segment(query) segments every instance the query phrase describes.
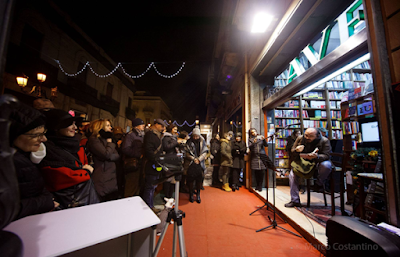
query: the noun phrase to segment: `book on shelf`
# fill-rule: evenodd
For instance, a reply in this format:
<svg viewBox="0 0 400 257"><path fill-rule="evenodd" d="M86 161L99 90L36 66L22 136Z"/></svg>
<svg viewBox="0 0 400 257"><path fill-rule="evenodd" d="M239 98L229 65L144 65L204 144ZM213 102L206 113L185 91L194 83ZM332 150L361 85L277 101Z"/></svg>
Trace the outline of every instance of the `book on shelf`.
<svg viewBox="0 0 400 257"><path fill-rule="evenodd" d="M333 129L341 129L341 125L342 127L341 122L342 121L333 120L335 121L331 121L332 130Z"/></svg>
<svg viewBox="0 0 400 257"><path fill-rule="evenodd" d="M315 118L321 118L322 117L321 112L321 110L315 110Z"/></svg>
<svg viewBox="0 0 400 257"><path fill-rule="evenodd" d="M354 100L355 98L355 96L354 89L350 89L348 92L348 98L349 102L350 100Z"/></svg>
<svg viewBox="0 0 400 257"><path fill-rule="evenodd" d="M327 106L324 105L326 105L325 101L317 101L311 100L310 103L310 107L313 108L323 109Z"/></svg>
<svg viewBox="0 0 400 257"><path fill-rule="evenodd" d="M321 118L327 118L327 114L326 111L321 111Z"/></svg>
<svg viewBox="0 0 400 257"><path fill-rule="evenodd" d="M304 94L303 97L306 98L310 98L323 99L323 95L322 92L308 92Z"/></svg>
<svg viewBox="0 0 400 257"><path fill-rule="evenodd" d="M302 107L305 108L309 108L310 106L308 102L309 101L303 100L302 101Z"/></svg>
<svg viewBox="0 0 400 257"><path fill-rule="evenodd" d="M347 91L346 90L343 94L343 97L341 98L341 102L347 102L349 100L348 97L349 92Z"/></svg>
<svg viewBox="0 0 400 257"><path fill-rule="evenodd" d="M289 163L288 159L278 159L277 161L276 159L278 165L275 167L284 168L289 168Z"/></svg>
<svg viewBox="0 0 400 257"><path fill-rule="evenodd" d="M371 114L374 112L373 109L373 105L372 101L369 101L358 105L357 107L358 113L358 115L362 115Z"/></svg>
<svg viewBox="0 0 400 257"><path fill-rule="evenodd" d="M304 128L318 128L320 127L327 128L327 121L315 120L303 120L303 124Z"/></svg>
<svg viewBox="0 0 400 257"><path fill-rule="evenodd" d="M360 69L371 69L369 61L366 61L360 64L353 68Z"/></svg>
<svg viewBox="0 0 400 257"><path fill-rule="evenodd" d="M288 155L286 151L284 150L274 150L276 151L275 154L275 158L288 158Z"/></svg>
<svg viewBox="0 0 400 257"><path fill-rule="evenodd" d="M299 106L299 100L292 100L285 102L283 105L283 107L292 108L298 108Z"/></svg>
<svg viewBox="0 0 400 257"><path fill-rule="evenodd" d="M350 122L344 122L342 123L343 127L343 135L351 134L355 134L359 132L359 123L357 121L354 121Z"/></svg>
<svg viewBox="0 0 400 257"><path fill-rule="evenodd" d="M329 99L342 99L344 92L331 91L327 94L329 95Z"/></svg>
<svg viewBox="0 0 400 257"><path fill-rule="evenodd" d="M358 98L362 96L361 91L362 93L362 88L360 87L356 88L354 90L354 99Z"/></svg>
<svg viewBox="0 0 400 257"><path fill-rule="evenodd" d="M299 100L292 100L288 101L288 107L298 108L299 106Z"/></svg>
<svg viewBox="0 0 400 257"><path fill-rule="evenodd" d="M332 139L342 140L343 138L343 132L340 130L332 130Z"/></svg>
<svg viewBox="0 0 400 257"><path fill-rule="evenodd" d="M303 110L302 113L303 118L309 118L308 111L307 110Z"/></svg>
<svg viewBox="0 0 400 257"><path fill-rule="evenodd" d="M355 106L351 106L347 109L349 109L349 117L354 116L356 116L357 112L357 107Z"/></svg>
<svg viewBox="0 0 400 257"><path fill-rule="evenodd" d="M275 147L278 148L285 148L287 143L287 140L285 139L275 139Z"/></svg>
<svg viewBox="0 0 400 257"><path fill-rule="evenodd" d="M275 118L299 118L299 110L275 110Z"/></svg>
<svg viewBox="0 0 400 257"><path fill-rule="evenodd" d="M277 129L276 132L277 133L277 137L282 138L286 138L292 135L293 130L291 129Z"/></svg>
<svg viewBox="0 0 400 257"><path fill-rule="evenodd" d="M292 124L295 124L300 122L300 120L296 119L281 119L277 118L279 119L275 119L275 125L278 127L285 127Z"/></svg>
<svg viewBox="0 0 400 257"><path fill-rule="evenodd" d="M341 119L341 111L330 111L331 117L333 119Z"/></svg>

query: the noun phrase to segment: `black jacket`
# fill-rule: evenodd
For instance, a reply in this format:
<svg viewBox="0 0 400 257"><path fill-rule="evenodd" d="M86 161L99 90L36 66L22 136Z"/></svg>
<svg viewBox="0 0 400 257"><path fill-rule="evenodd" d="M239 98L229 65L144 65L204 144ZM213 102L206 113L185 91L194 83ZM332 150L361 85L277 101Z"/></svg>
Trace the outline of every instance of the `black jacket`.
<svg viewBox="0 0 400 257"><path fill-rule="evenodd" d="M107 142L105 138L99 137L98 138L91 136L88 141L87 145L88 149L92 154L94 162L94 170L92 174L92 179L95 186L97 192L100 196L104 196L112 193L118 190L117 184L116 171L116 164L115 162L119 160L119 156L118 152L116 148L116 144L111 142Z"/></svg>
<svg viewBox="0 0 400 257"><path fill-rule="evenodd" d="M165 132L163 136L162 142L163 146L163 151L165 151L167 153L175 153L177 152L176 147L179 147L179 144L177 140L177 135L172 135L171 133L167 132Z"/></svg>
<svg viewBox="0 0 400 257"><path fill-rule="evenodd" d="M238 142L236 141L232 143L232 150L233 164L233 168L238 169L242 169L245 167L244 160L244 156L246 152L247 148L245 143L242 141Z"/></svg>
<svg viewBox="0 0 400 257"><path fill-rule="evenodd" d="M137 129L134 129L126 135L124 137L121 149L122 154L124 154L126 158L127 157L133 157L139 159L140 159L143 153L143 142L144 136L140 135L139 134L136 130Z"/></svg>
<svg viewBox="0 0 400 257"><path fill-rule="evenodd" d="M302 135L297 138L291 150L293 154L295 160L299 159L300 153L296 152L296 147L300 145L304 145L305 147L302 153L310 153L314 151L316 147L317 148L319 149L318 154L319 157L310 161L319 163L325 161L330 160L331 147L330 142L328 138L322 136L320 132L318 131L316 139L313 142L307 143Z"/></svg>
<svg viewBox="0 0 400 257"><path fill-rule="evenodd" d="M38 168L30 159L30 153L23 152L19 150L15 154L13 159L16 172L19 184L20 196L20 211L15 219L19 219L31 215L38 214L50 211L54 208L53 196L50 192L45 189L44 181L40 172Z"/></svg>
<svg viewBox="0 0 400 257"><path fill-rule="evenodd" d="M220 141L216 139L212 139L211 142L211 155L213 155L214 159L213 157L212 161L211 161L213 165L220 165L221 155L220 151L221 149L221 145Z"/></svg>
<svg viewBox="0 0 400 257"><path fill-rule="evenodd" d="M158 176L160 174L154 167L153 169L153 165L156 166L156 157L160 155L163 151L162 142L162 134L156 130L155 129L151 129L145 134L144 139L143 145L144 151L144 155L146 159L145 172L145 174Z"/></svg>

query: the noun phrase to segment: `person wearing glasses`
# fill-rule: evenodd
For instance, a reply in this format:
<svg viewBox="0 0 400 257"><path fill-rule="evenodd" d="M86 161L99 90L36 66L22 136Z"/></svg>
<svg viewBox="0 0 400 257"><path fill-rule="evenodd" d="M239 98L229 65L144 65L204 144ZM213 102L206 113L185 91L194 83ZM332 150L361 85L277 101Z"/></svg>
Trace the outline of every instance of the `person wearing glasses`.
<svg viewBox="0 0 400 257"><path fill-rule="evenodd" d="M59 204L53 200L53 196L45 187L44 181L40 172L36 164L40 163L46 153L43 143L47 141L45 125L45 117L38 111L24 104L20 103L20 105L14 109L10 117L11 123L9 137L9 141L12 147L16 148L16 152L13 157L14 165L19 185L20 199L20 209L15 219L19 219L28 216L48 212L59 206Z"/></svg>
<svg viewBox="0 0 400 257"><path fill-rule="evenodd" d="M47 135L48 140L45 145L47 150L46 156L40 164L42 174L45 180L46 187L54 196L56 201L60 203L60 209L63 209L87 205L100 202L90 176L93 171L93 167L89 165L84 148L80 146L80 142L76 134L77 127L75 123L76 118L72 116L66 111L59 109L52 109L44 112L46 119L46 126L48 130Z"/></svg>

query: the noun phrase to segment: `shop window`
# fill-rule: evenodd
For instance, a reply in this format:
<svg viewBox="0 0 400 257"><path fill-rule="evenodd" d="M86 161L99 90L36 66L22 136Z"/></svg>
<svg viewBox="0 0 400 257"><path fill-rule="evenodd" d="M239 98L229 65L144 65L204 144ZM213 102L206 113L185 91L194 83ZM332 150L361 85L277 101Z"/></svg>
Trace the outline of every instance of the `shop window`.
<svg viewBox="0 0 400 257"><path fill-rule="evenodd" d="M346 13L346 17L348 25L348 31L349 37L350 37L355 34L356 34L365 28L365 22L364 9L362 4L362 0L357 0L353 5Z"/></svg>

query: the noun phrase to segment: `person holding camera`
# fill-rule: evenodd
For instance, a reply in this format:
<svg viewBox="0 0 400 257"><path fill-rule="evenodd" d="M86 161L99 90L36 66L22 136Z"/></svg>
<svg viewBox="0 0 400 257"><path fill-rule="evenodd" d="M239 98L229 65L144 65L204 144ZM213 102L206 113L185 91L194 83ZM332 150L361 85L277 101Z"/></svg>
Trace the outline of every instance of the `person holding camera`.
<svg viewBox="0 0 400 257"><path fill-rule="evenodd" d="M178 129L177 125L171 123L166 129L166 131L163 135L162 143L163 145L163 149L166 154L178 153L180 152L179 148L180 144L186 143L186 140L178 137ZM166 198L172 198L174 191L175 180L174 177L170 177L163 183L163 187L164 193Z"/></svg>
<svg viewBox="0 0 400 257"><path fill-rule="evenodd" d="M154 194L156 186L154 184L159 179L160 173L162 169L157 163L156 158L163 152L162 143L163 132L167 126L165 122L161 119L156 119L153 126L150 127L149 131L147 131L145 135L143 144L145 161L145 181L143 193L143 199L150 208L156 213L157 211L154 207Z"/></svg>
<svg viewBox="0 0 400 257"><path fill-rule="evenodd" d="M100 119L92 122L91 127L93 132L88 141L87 145L88 151L92 153L94 164L94 170L92 177L96 190L103 202L117 199L119 193L117 183L117 167L115 162L120 159L115 143L113 141L113 137L111 121L107 119Z"/></svg>

